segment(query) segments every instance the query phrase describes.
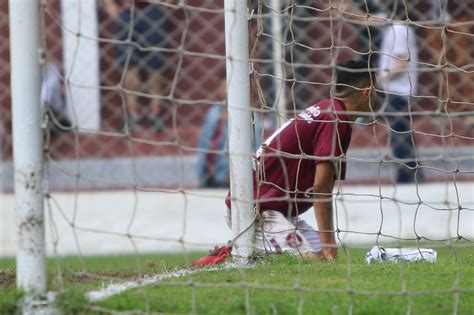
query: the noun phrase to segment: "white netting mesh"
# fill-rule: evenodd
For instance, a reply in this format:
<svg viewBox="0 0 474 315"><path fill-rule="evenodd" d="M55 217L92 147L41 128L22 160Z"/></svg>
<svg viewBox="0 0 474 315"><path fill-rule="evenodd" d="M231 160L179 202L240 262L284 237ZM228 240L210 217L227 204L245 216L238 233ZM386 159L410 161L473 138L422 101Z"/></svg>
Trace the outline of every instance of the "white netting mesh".
<svg viewBox="0 0 474 315"><path fill-rule="evenodd" d="M66 254L84 255L129 252L137 255L151 251L183 252L224 241L231 237L222 220L226 190L197 190L204 183L214 188L228 185L227 167L228 149L211 139L200 146L200 135L206 127L211 134L215 126L205 127L210 112L218 125L226 119L225 96L221 83L225 80L224 11L222 1L79 1L73 5L67 0L43 0L41 4L46 60L43 71L51 80L47 95L59 88L59 104L49 104L45 120L46 183L49 225L49 251L60 256ZM404 22L413 33L418 54L416 69L418 87L407 110L376 112L376 122L355 122L348 156L347 184L337 186L334 193L338 240L346 245L369 243L435 240L437 247L462 238L472 247L472 218L474 91L471 87L474 70L474 1L398 1L400 6L409 5L409 19ZM287 120L293 118L305 108L330 95L335 62L353 58L370 59L376 69L385 51L381 53L384 29L396 20L390 1L294 1L282 0L279 8L269 1L249 1L250 57L252 105L254 109L257 145L277 129L279 100L284 99ZM13 186L10 85L9 81L8 6L4 0L0 5L0 33L4 39L0 44L0 78L1 189L11 193ZM397 179L399 167L416 169L420 177L408 185L398 185ZM395 154L395 147L403 149L407 136L414 145L415 160ZM281 32L275 33L273 15L281 22ZM220 170L223 166L223 178L210 178L209 174ZM4 255L12 255L15 246L5 245ZM457 297L459 275L450 293ZM368 27L367 19L375 16L378 22ZM97 25L94 35L86 26ZM404 288L394 295L409 295ZM352 279L350 259L347 279ZM397 120L406 126L397 131ZM92 9L97 15L82 14Z"/></svg>

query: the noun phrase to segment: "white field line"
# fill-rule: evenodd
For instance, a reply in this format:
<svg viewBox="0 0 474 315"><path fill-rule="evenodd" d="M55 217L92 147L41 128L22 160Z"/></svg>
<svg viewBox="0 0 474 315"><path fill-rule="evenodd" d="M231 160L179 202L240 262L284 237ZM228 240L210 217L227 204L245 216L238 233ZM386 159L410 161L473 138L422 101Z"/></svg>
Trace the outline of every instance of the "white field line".
<svg viewBox="0 0 474 315"><path fill-rule="evenodd" d="M145 276L141 279L119 283L112 284L102 289L86 293L86 297L89 301L94 302L100 301L128 290L149 285L156 284L165 279L172 278L178 278L189 275L226 269L245 268L253 267L250 265L244 265L234 262L230 262L222 265L198 269L183 269L151 276Z"/></svg>

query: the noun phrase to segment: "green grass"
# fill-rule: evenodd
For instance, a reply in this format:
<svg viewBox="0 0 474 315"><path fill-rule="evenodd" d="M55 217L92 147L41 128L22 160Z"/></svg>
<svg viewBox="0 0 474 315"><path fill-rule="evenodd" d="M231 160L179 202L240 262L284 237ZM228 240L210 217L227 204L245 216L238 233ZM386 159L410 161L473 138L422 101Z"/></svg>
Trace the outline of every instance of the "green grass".
<svg viewBox="0 0 474 315"><path fill-rule="evenodd" d="M101 309L124 311L167 313L234 314L295 314L347 314L350 308L356 314L405 314L410 309L412 314L452 314L455 306L458 314L474 314L474 247L455 248L437 248L439 261L435 264L419 263L366 265L364 259L366 249L350 249L350 258L340 249L340 257L334 262L304 260L282 255L264 257L254 267L245 269L223 269L216 271L206 271L181 278L166 279L157 284L131 290L92 305L84 298L83 293L107 284L136 278L140 270L140 274L155 274L185 267L187 262L201 255L190 255L187 260L181 255L141 255L138 264L135 256L84 257L83 265L76 257L61 258L59 271L63 274L62 281L57 278L57 264L55 260L48 261L49 283L50 288L62 292L58 303L65 314L99 314ZM0 283L0 314L4 304L10 311L15 304L4 301L17 299L19 295L12 286ZM0 260L0 273L14 269L13 260Z"/></svg>
<svg viewBox="0 0 474 315"><path fill-rule="evenodd" d="M83 298L84 293L104 285L136 279L145 275L159 274L177 268L185 268L191 260L198 258L203 254L194 253L186 256L175 254L156 255L148 254L138 256L132 255L102 256L86 256L82 260L75 256L71 256L47 259L48 289L52 291L60 292L59 305L63 310L63 314L89 314L90 312L84 310L87 301ZM22 294L15 287L15 260L11 258L1 258L0 263L0 315L18 313Z"/></svg>

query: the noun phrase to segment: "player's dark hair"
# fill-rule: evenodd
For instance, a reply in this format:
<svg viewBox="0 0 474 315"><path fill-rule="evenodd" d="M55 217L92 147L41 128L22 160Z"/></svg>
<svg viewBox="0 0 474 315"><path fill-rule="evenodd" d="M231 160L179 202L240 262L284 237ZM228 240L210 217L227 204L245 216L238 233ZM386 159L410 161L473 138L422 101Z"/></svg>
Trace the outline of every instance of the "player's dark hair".
<svg viewBox="0 0 474 315"><path fill-rule="evenodd" d="M376 77L375 76L375 71L368 61L361 60L351 60L338 64L336 68L336 77L335 96L341 98L349 97L361 90L375 84Z"/></svg>

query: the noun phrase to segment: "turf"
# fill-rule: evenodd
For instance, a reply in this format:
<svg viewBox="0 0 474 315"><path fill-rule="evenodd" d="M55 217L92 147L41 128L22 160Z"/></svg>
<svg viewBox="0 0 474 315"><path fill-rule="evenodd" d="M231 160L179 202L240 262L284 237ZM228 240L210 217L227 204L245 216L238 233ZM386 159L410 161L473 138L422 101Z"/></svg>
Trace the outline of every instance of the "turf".
<svg viewBox="0 0 474 315"><path fill-rule="evenodd" d="M364 259L365 249L351 249L346 256L341 249L339 258L332 262L306 260L282 255L259 258L253 267L242 269L224 269L199 273L184 277L164 280L157 284L130 290L97 303L92 304L85 299L83 293L92 289L112 283L135 279L138 275L157 274L184 267L200 254L195 254L184 257L180 255L142 255L137 263L136 256L85 257L82 263L75 257L61 258L59 270L55 259L48 261L50 288L62 291L58 304L65 314L100 314L103 310L166 313L233 314L346 314L350 311L355 314L405 314L409 311L413 314L474 314L474 248L469 246L461 248L437 248L439 261L435 264L421 263L387 264L366 265ZM0 295L0 314L2 305L10 305L2 295L8 295L11 301L19 297L12 284L0 286L4 293ZM13 268L13 261L0 260L0 273ZM57 278L58 270L63 274L62 281Z"/></svg>

